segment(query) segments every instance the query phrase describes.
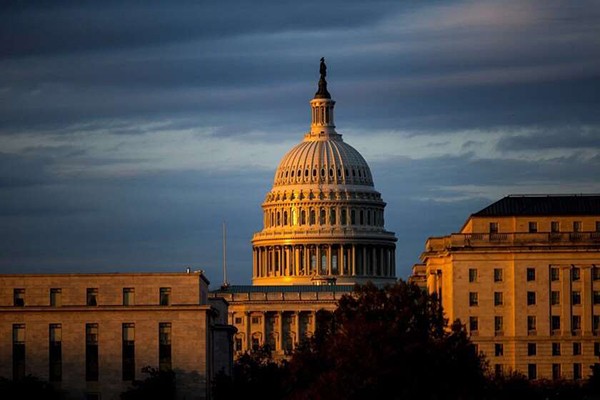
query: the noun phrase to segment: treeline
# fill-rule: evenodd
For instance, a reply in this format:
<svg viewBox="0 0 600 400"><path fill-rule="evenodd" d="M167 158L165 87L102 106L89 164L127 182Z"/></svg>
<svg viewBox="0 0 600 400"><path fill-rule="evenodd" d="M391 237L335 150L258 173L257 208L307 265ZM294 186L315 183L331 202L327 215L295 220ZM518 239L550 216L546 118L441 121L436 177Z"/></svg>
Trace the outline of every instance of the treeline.
<svg viewBox="0 0 600 400"><path fill-rule="evenodd" d="M439 301L416 286L400 280L396 284L381 288L370 284L357 286L354 295L347 295L340 299L339 306L333 313L324 311L317 313L317 329L313 337L307 340L294 351L288 361L274 362L267 346L245 354L235 362L233 377L218 375L213 392L215 400L242 398L258 398L266 400L311 400L396 399L462 399L493 400L523 398L535 400L565 399L600 399L600 371L590 371L590 378L580 382L561 380L541 380L531 381L521 374L511 373L504 375L492 374L485 358L477 352L464 327L457 320L449 329Z"/></svg>

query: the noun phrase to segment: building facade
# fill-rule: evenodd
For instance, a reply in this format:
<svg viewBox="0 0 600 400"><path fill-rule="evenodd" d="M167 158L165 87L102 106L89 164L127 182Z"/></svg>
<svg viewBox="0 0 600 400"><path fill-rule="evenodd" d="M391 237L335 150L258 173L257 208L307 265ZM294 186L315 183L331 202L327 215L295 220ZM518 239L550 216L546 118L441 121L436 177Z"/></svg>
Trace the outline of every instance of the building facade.
<svg viewBox="0 0 600 400"><path fill-rule="evenodd" d="M0 275L0 376L17 380L29 374L50 382L68 398L79 399L118 399L120 394L130 388L132 381L147 378L139 371L145 366L173 370L176 374L178 398L204 399L209 397L211 379L220 369L230 373L233 358L231 338L234 329L226 324L227 306L223 301L208 298L208 281L201 272L183 273L142 273L27 275Z"/></svg>
<svg viewBox="0 0 600 400"><path fill-rule="evenodd" d="M375 189L370 168L360 153L342 139L342 135L336 132L334 122L334 101L328 93L324 60L321 60L321 73L316 94L311 101L310 131L304 135L303 140L284 155L276 169L273 185L263 203L263 229L253 235L253 273L252 286L227 286L213 292L213 296L225 298L229 303L229 323L237 328L235 347L238 354L257 346L270 344L276 355L282 355L314 332L315 313L320 309L335 310L340 295L351 292L354 284L370 281L376 284L392 283L396 281L395 264L395 235L384 228L385 201Z"/></svg>
<svg viewBox="0 0 600 400"><path fill-rule="evenodd" d="M600 362L600 196L586 195L544 195L540 196L508 196L471 215L458 233L428 239L421 257L421 263L414 266L411 280L439 296L447 318L451 321L458 319L465 324L473 341L486 356L495 371L519 371L531 379L550 378L584 379L591 373L590 366Z"/></svg>

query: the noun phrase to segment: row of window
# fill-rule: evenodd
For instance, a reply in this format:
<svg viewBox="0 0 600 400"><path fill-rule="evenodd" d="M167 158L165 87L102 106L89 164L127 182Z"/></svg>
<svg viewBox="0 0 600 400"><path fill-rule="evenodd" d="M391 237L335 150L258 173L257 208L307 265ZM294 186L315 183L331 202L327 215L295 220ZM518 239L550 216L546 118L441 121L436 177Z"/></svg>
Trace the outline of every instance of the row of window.
<svg viewBox="0 0 600 400"><path fill-rule="evenodd" d="M62 305L62 288L51 288L49 294L49 306L58 307ZM131 306L135 304L135 288L123 288L122 295L122 305L127 306ZM25 298L26 290L22 288L15 288L13 291L13 302L14 306L25 306L26 304ZM97 288L86 288L86 306L97 306L99 293ZM170 305L171 288L167 287L163 287L159 289L159 305Z"/></svg>
<svg viewBox="0 0 600 400"><path fill-rule="evenodd" d="M468 273L468 278L470 283L478 282L479 276L477 268L469 268ZM579 281L581 278L581 269L578 267L572 267L569 269L572 281ZM528 267L526 270L526 280L529 282L536 281L536 269L532 267ZM556 281L560 280L560 268L556 267L551 267L550 272L550 281ZM503 268L494 268L493 272L494 282L503 282ZM592 267L592 280L600 280L600 267Z"/></svg>
<svg viewBox="0 0 600 400"><path fill-rule="evenodd" d="M292 169L284 171L280 171L278 179L295 178L300 181L303 176L305 180L310 178L311 174L313 179L318 179L319 175L321 179L325 179L328 176L330 180L337 176L338 179L345 178L361 178L367 179L371 177L366 168L358 168L351 167L350 169L346 168L342 169L338 167L337 169L329 168L328 169L324 168L313 168L311 173L309 169Z"/></svg>
<svg viewBox="0 0 600 400"><path fill-rule="evenodd" d="M562 349L561 343L557 342L553 342L551 345L551 352L552 356L561 356L562 354L561 347ZM527 343L527 356L536 356L538 352L538 343ZM581 342L572 342L572 356L578 356L582 355L582 346ZM499 357L504 355L504 343L494 343L494 356ZM600 342L594 342L594 356L600 356ZM567 355L566 353L563 355Z"/></svg>
<svg viewBox="0 0 600 400"><path fill-rule="evenodd" d="M307 210L301 208L299 209L293 207L288 211L287 209L282 211L267 211L265 223L266 227L316 225L318 220L318 225L334 225L338 224L338 219L340 225L351 225L384 226L383 210L375 209L357 209L351 208L348 216L348 210L345 208L332 207L328 208L323 207L319 209L311 208Z"/></svg>
<svg viewBox="0 0 600 400"><path fill-rule="evenodd" d="M85 329L85 373L86 381L98 381L100 373L99 368L99 327L97 323L87 323ZM49 324L49 336L48 361L49 381L59 383L62 379L62 324ZM135 323L122 323L122 380L130 381L135 379ZM26 365L26 324L13 324L13 380L19 380L25 377ZM171 369L171 323L164 322L159 324L158 334L159 350L159 366L161 370Z"/></svg>
<svg viewBox="0 0 600 400"><path fill-rule="evenodd" d="M558 380L564 378L562 368L562 364L558 363L552 363L552 380ZM527 366L527 378L531 380L539 379L538 378L537 364L533 363L529 363ZM581 363L573 363L572 366L573 375L573 380L580 380L583 378L582 371L583 371ZM494 364L494 371L496 375L503 375L505 371L504 370L504 366L501 364Z"/></svg>
<svg viewBox="0 0 600 400"><path fill-rule="evenodd" d="M581 305L582 299L581 290L573 290L571 293L571 305L576 306ZM557 306L561 304L561 291L550 291L550 304L553 306ZM500 306L504 305L504 299L503 292L499 291L495 291L493 296L494 306ZM535 291L527 291L526 296L527 306L537 305L537 297ZM474 307L479 305L479 299L478 292L469 292L469 306ZM592 301L594 305L600 305L600 290L593 290Z"/></svg>
<svg viewBox="0 0 600 400"><path fill-rule="evenodd" d="M561 232L561 225L560 221L551 221L550 226L550 233L557 233ZM528 233L538 233L538 221L528 221ZM489 222L489 234L495 234L499 232L499 226L498 222ZM582 232L582 221L572 221L572 232ZM595 221L595 231L600 233L600 221Z"/></svg>
<svg viewBox="0 0 600 400"><path fill-rule="evenodd" d="M529 334L534 334L537 330L537 316L527 315L527 329ZM475 316L469 316L469 329L472 334L478 332L480 328L479 317ZM550 327L552 331L557 331L561 329L561 317L554 315L550 317ZM581 315L573 315L571 318L571 330L577 332L581 330ZM494 316L494 332L503 332L503 316ZM600 315L592 315L592 331L596 332L600 332Z"/></svg>

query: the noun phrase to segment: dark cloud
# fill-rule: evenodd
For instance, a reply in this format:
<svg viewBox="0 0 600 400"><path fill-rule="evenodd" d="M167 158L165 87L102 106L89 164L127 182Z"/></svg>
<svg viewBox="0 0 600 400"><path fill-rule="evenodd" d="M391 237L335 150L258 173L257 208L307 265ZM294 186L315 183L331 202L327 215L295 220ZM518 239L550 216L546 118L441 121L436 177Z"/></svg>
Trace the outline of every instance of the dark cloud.
<svg viewBox="0 0 600 400"><path fill-rule="evenodd" d="M595 149L600 152L600 126L593 126L589 127L583 126L576 127L568 126L563 128L557 127L546 129L539 129L534 132L518 135L513 135L501 138L497 145L498 150L503 151L525 151L533 149Z"/></svg>
<svg viewBox="0 0 600 400"><path fill-rule="evenodd" d="M597 187L600 159L592 153L599 147L600 107L600 10L595 2L424 2L420 3L343 1L168 2L164 1L40 2L5 2L0 17L0 214L0 271L180 270L187 266L206 269L214 283L221 277L221 224L228 224L230 281L248 284L251 275L251 234L261 228L261 203L271 184L276 164L266 170L262 159L275 146L297 142L309 128L309 102L317 88L319 57L327 58L329 88L335 99L337 129L351 145L354 136L390 132L390 141L423 141L423 153L371 162L376 184L387 203L387 228L398 233L398 273L405 278L428 237L458 230L469 214L492 202L503 188L528 192L543 188ZM215 147L196 164L179 163L194 141ZM156 154L148 143L166 138L171 133L174 151ZM235 153L214 144L217 139L234 143ZM236 157L245 158L239 170L229 165ZM465 139L462 131L480 132ZM457 152L438 155L452 147Z"/></svg>

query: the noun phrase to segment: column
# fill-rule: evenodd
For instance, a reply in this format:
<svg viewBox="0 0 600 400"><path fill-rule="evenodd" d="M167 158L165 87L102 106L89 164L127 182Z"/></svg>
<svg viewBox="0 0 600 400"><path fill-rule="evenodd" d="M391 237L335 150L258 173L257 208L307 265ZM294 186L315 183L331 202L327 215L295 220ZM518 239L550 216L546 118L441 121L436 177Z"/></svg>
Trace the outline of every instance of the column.
<svg viewBox="0 0 600 400"><path fill-rule="evenodd" d="M332 246L330 245L326 245L328 246L327 253L327 275L331 276L332 274Z"/></svg>
<svg viewBox="0 0 600 400"><path fill-rule="evenodd" d="M294 344L294 348L297 347L300 342L300 311L295 311L294 314L294 327L295 333Z"/></svg>
<svg viewBox="0 0 600 400"><path fill-rule="evenodd" d="M345 268L346 267L344 264L344 245L342 244L339 245L338 254L338 271L341 276L345 275L344 267Z"/></svg>
<svg viewBox="0 0 600 400"><path fill-rule="evenodd" d="M251 337L251 314L248 310L244 313L245 315L246 335L246 342L243 346L244 351L247 351L251 349L252 342Z"/></svg>
<svg viewBox="0 0 600 400"><path fill-rule="evenodd" d="M351 274L352 276L356 276L356 246L353 244L352 243L351 252L350 264L351 268Z"/></svg>
<svg viewBox="0 0 600 400"><path fill-rule="evenodd" d="M363 275L367 275L368 274L367 261L367 251L368 247L365 245L366 246L361 246L362 260L362 271L361 271Z"/></svg>
<svg viewBox="0 0 600 400"><path fill-rule="evenodd" d="M299 272L300 266L300 248L296 246L294 248L295 255L294 253L295 260L294 271L294 275L296 276L300 275L300 270Z"/></svg>
<svg viewBox="0 0 600 400"><path fill-rule="evenodd" d="M277 315L278 315L278 327L277 325L278 333L278 340L276 340L276 350L279 351L283 351L283 311L279 311Z"/></svg>
<svg viewBox="0 0 600 400"><path fill-rule="evenodd" d="M384 256L384 248L382 247L379 248L379 252L380 274L382 276L386 276L386 259Z"/></svg>
<svg viewBox="0 0 600 400"><path fill-rule="evenodd" d="M311 317L311 322L310 326L311 330L311 335L315 335L314 334L316 330L316 313L315 311L311 311L310 313Z"/></svg>
<svg viewBox="0 0 600 400"><path fill-rule="evenodd" d="M320 273L321 257L321 250L320 245L316 245L316 271L317 275L321 274Z"/></svg>
<svg viewBox="0 0 600 400"><path fill-rule="evenodd" d="M261 323L261 333L262 343L260 343L264 346L266 343L267 345L266 328L266 324L267 312L262 312Z"/></svg>
<svg viewBox="0 0 600 400"><path fill-rule="evenodd" d="M561 276L562 274L561 287L561 302L560 306L561 310L561 331L560 329L562 335L571 335L571 307L572 309L571 300L571 265L566 266L561 266Z"/></svg>

